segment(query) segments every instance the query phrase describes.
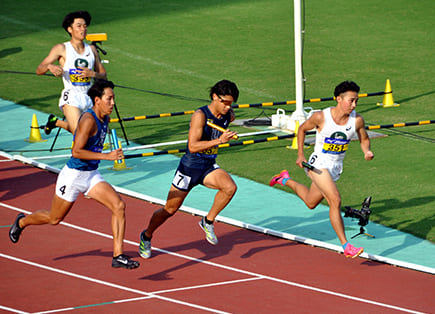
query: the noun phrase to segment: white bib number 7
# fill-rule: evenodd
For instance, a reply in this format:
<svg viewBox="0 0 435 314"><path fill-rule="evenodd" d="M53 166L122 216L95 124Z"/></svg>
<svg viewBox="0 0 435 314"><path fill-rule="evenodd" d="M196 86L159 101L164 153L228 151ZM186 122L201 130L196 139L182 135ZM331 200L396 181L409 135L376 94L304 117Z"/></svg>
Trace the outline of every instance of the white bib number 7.
<svg viewBox="0 0 435 314"><path fill-rule="evenodd" d="M191 180L191 177L183 174L178 171L177 171L174 177L172 184L176 187L184 190L188 189L189 184Z"/></svg>

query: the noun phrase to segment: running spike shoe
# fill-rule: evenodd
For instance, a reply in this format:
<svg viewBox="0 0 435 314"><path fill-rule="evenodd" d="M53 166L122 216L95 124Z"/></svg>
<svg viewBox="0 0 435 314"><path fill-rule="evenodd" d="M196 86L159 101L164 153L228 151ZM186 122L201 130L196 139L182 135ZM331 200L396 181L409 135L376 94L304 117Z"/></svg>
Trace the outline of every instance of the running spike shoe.
<svg viewBox="0 0 435 314"><path fill-rule="evenodd" d="M116 257L113 257L112 262L112 267L115 268L119 268L134 269L140 266L140 263L137 261L131 260L127 255L121 254Z"/></svg>
<svg viewBox="0 0 435 314"><path fill-rule="evenodd" d="M203 217L201 221L200 220L199 225L206 235L206 240L210 243L214 245L218 244L218 240L214 232L214 228L213 224L207 224L205 221L205 217Z"/></svg>
<svg viewBox="0 0 435 314"><path fill-rule="evenodd" d="M49 135L51 133L52 129L56 128L56 123L58 119L57 117L52 114L50 114L47 121L46 126L45 124L44 131L46 135Z"/></svg>
<svg viewBox="0 0 435 314"><path fill-rule="evenodd" d="M11 227L9 231L9 235L10 239L13 243L17 243L22 232L24 228L21 228L19 225L19 220L25 217L26 216L22 213L19 213L16 218L15 222L14 223Z"/></svg>
<svg viewBox="0 0 435 314"><path fill-rule="evenodd" d="M363 247L357 248L356 248L352 245L349 243L348 243L344 251L344 255L347 257L354 258L358 257L364 250Z"/></svg>
<svg viewBox="0 0 435 314"><path fill-rule="evenodd" d="M279 184L285 186L282 181L283 179L287 179L290 178L289 173L288 174L287 170L282 170L280 173L272 177L272 178L269 183L270 186L273 186L278 183Z"/></svg>
<svg viewBox="0 0 435 314"><path fill-rule="evenodd" d="M151 257L151 241L149 240L145 240L144 238L145 234L145 230L141 233L140 238L139 255L143 258L147 259Z"/></svg>

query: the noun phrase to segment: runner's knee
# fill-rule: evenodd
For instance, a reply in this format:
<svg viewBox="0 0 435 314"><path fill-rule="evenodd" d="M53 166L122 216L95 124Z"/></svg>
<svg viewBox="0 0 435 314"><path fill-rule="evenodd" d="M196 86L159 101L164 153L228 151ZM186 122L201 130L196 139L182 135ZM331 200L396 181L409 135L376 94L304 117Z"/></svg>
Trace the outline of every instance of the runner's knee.
<svg viewBox="0 0 435 314"><path fill-rule="evenodd" d="M307 207L311 210L315 209L317 207L318 203L311 202L307 202L305 203Z"/></svg>
<svg viewBox="0 0 435 314"><path fill-rule="evenodd" d="M234 182L230 182L221 188L221 191L225 193L227 196L231 197L235 194L237 190L237 186Z"/></svg>
<svg viewBox="0 0 435 314"><path fill-rule="evenodd" d="M179 208L169 207L171 206L166 206L161 209L161 214L167 218L168 218L174 215L178 209Z"/></svg>
<svg viewBox="0 0 435 314"><path fill-rule="evenodd" d="M125 202L121 199L118 200L118 201L113 204L113 211L114 215L124 216L125 214L125 206L126 208Z"/></svg>

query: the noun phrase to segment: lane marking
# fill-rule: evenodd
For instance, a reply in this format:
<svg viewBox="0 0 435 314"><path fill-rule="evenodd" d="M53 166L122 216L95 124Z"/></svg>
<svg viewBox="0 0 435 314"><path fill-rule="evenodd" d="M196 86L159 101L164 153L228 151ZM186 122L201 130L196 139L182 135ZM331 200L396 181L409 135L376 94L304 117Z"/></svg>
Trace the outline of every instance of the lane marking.
<svg viewBox="0 0 435 314"><path fill-rule="evenodd" d="M175 299L162 296L150 293L135 289L112 283L94 278L66 271L52 267L29 261L23 259L0 253L0 257L36 267L53 272L87 281L106 286L130 292L137 294L155 298L162 300L195 308L211 312L218 313L228 313L219 310L208 308L191 303L186 302Z"/></svg>
<svg viewBox="0 0 435 314"><path fill-rule="evenodd" d="M252 272L204 260L173 252L153 247L152 249L160 252L192 261L205 264L211 266L244 274L251 276L269 280L296 287L321 293L340 297L346 299L348 299L359 302L397 310L410 313L423 314L417 311L380 302L360 298L345 294L311 286L290 281L273 277ZM89 229L64 222L61 222L60 224L82 231L101 236L109 239L113 239L112 236ZM26 211L16 207L0 202L0 206L2 206L19 212L30 213L29 211ZM124 240L124 242L138 247L139 243L134 241ZM147 293L147 295L154 295L152 293Z"/></svg>
<svg viewBox="0 0 435 314"><path fill-rule="evenodd" d="M26 312L12 308L0 305L0 309L16 313L27 314L28 314L30 313Z"/></svg>
<svg viewBox="0 0 435 314"><path fill-rule="evenodd" d="M51 310L42 312L38 312L38 314L44 314L60 312L73 310L82 308L86 308L95 307L103 305L116 304L131 302L142 301L148 299L150 299L154 296L149 296L139 297L135 298L123 299L105 302L93 304L71 307L56 309ZM194 286L189 287L179 288L164 290L151 293L152 294L156 294L174 292L183 291L192 289L205 288L213 286L217 286L222 285L237 283L248 281L258 280L261 278L249 278L247 279L235 280L217 283Z"/></svg>
<svg viewBox="0 0 435 314"><path fill-rule="evenodd" d="M235 280L227 281L220 282L207 284L192 286L178 288L163 290L152 292L152 294L158 294L174 292L190 290L198 289L202 288L206 288L224 285L239 283L258 280L263 279L263 278L258 277L254 277L252 278L248 278Z"/></svg>

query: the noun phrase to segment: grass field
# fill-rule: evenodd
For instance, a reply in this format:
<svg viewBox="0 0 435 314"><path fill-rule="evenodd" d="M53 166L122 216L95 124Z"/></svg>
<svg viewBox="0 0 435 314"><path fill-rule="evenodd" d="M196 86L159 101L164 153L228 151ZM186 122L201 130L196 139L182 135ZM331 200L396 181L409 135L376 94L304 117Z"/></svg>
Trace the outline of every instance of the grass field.
<svg viewBox="0 0 435 314"><path fill-rule="evenodd" d="M231 0L105 1L77 1L60 5L58 1L3 0L0 7L0 97L41 111L60 114L57 104L62 86L61 81L50 76L38 77L32 74L53 45L70 39L61 26L64 15L73 10L88 10L94 17L87 33L107 32L109 40L101 46L109 53L104 57L110 61L106 66L108 77L123 88L116 88L117 105L123 117L192 110L207 103L209 86L224 78L235 81L240 89L239 103L255 103L295 99L294 64L293 1L275 0ZM304 98L330 97L336 84L347 79L355 80L361 87L361 93L384 91L386 79L391 79L394 99L401 106L393 108L382 108L375 104L382 101L382 96L361 98L357 110L370 125L435 119L434 52L435 31L433 21L435 2L430 0L411 1L401 0L386 2L375 1L313 0L305 3L304 70L306 81ZM371 140L375 158L372 162L365 162L357 143L352 144L345 161L345 170L338 184L344 204L358 208L367 195L373 196L371 220L435 242L435 187L433 175L435 127L429 125L381 131L388 136ZM271 176L285 168L299 181L309 183L303 172L294 163L297 153L284 147L292 142L283 140L274 142L221 149L218 161L223 168L234 174L267 184ZM130 140L145 144L186 139L189 116L126 122L127 133ZM244 119L273 114L278 107L236 109L237 118ZM332 101L309 105L316 109L332 106ZM289 112L295 109L293 105L280 106ZM244 127L233 127L240 132L248 132ZM4 71L27 72L31 74L10 73Z"/></svg>

